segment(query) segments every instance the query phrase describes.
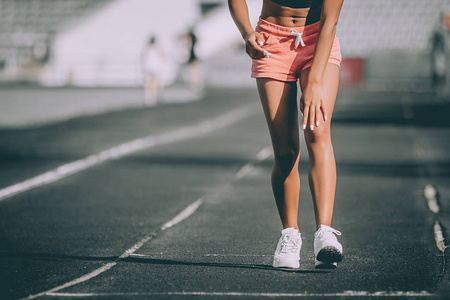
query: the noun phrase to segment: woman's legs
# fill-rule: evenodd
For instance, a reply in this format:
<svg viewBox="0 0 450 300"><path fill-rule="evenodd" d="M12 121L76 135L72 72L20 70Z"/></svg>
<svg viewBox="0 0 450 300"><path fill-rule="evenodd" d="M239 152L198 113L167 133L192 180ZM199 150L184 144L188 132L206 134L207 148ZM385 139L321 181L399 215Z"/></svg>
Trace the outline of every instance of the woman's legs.
<svg viewBox="0 0 450 300"><path fill-rule="evenodd" d="M145 87L145 104L150 106L156 104L158 91L160 87L158 80L155 75L151 74L146 78Z"/></svg>
<svg viewBox="0 0 450 300"><path fill-rule="evenodd" d="M195 60L189 64L189 77L190 83L193 88L197 90L201 90L202 89L204 85L203 70L202 64L199 60Z"/></svg>
<svg viewBox="0 0 450 300"><path fill-rule="evenodd" d="M310 188L314 205L316 225L318 229L321 224L330 226L332 218L335 193L336 183L336 166L330 131L330 124L337 94L339 79L339 67L333 64L327 64L322 80L322 87L325 99L324 100L328 114L328 118L326 122L321 121L319 127L314 127L314 131L307 128L304 132L305 139L309 155L309 170L308 175ZM301 73L300 82L303 91L306 87L310 69L307 69Z"/></svg>
<svg viewBox="0 0 450 300"><path fill-rule="evenodd" d="M297 96L297 87L295 82L284 82L266 78L257 78L257 85L270 133L275 157L275 162L272 174L272 187L283 228L293 227L298 230L297 218L298 212L298 203L300 187L300 181L298 169L299 155L300 155L299 138Z"/></svg>

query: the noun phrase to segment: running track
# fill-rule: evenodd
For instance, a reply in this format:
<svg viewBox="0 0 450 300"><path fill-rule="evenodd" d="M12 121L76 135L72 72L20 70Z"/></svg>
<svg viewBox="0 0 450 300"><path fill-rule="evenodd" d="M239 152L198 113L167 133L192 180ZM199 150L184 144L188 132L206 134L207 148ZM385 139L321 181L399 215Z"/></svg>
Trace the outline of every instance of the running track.
<svg viewBox="0 0 450 300"><path fill-rule="evenodd" d="M307 153L303 141L300 167L302 186L299 218L303 239L301 268L295 271L274 269L269 265L281 229L272 198L269 179L273 158L270 151L270 141L256 92L252 90L216 90L208 90L204 99L197 102L130 110L80 118L42 127L0 131L0 298L83 299L186 299L337 298L444 298L450 295L446 231L450 226L450 138L450 103L426 93L344 90L340 92L333 122L333 138L338 166L338 184L333 227L341 231L345 258L335 271L315 270L312 249L314 223L311 200L307 182Z"/></svg>

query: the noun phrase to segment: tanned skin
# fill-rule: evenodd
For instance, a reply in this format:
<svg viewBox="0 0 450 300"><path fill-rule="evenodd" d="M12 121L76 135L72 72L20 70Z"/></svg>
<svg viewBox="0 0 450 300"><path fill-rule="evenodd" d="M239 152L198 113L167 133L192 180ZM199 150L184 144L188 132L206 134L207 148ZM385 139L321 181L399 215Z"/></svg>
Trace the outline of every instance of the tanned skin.
<svg viewBox="0 0 450 300"><path fill-rule="evenodd" d="M277 4L269 0L264 0L260 18L272 23L288 27L298 27L320 21L320 27L313 58L312 66L303 71L300 76L300 85L302 92L300 100L300 109L303 114L302 121L305 139L309 154L309 168L308 173L309 183L314 205L317 229L323 224L331 227L336 184L336 166L330 132L330 125L337 93L339 78L339 67L328 62L342 5L344 0L324 0L319 10L307 8L293 8ZM274 151L275 162L272 174L272 187L283 228L293 227L297 229L298 202L300 187L300 181L298 167L300 153L299 138L297 92L297 86L295 82L284 82L269 78L257 78L257 85L271 137ZM247 54L254 59L261 59L266 55L262 46L263 37L252 28L249 18L247 5L245 0L228 0L229 6L232 17L245 42Z"/></svg>

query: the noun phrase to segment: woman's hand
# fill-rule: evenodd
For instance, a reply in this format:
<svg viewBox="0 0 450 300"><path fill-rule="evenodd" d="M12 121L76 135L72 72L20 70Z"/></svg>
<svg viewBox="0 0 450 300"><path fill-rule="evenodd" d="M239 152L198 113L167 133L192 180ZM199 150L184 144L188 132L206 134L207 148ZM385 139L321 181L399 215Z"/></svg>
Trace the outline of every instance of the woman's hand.
<svg viewBox="0 0 450 300"><path fill-rule="evenodd" d="M303 114L303 129L305 129L307 125L312 131L314 128L314 126L318 127L321 120L326 121L327 119L327 113L324 101L324 94L320 84L316 83L308 83L305 89L302 94L300 101L300 108Z"/></svg>
<svg viewBox="0 0 450 300"><path fill-rule="evenodd" d="M265 50L261 47L263 44L263 38L258 32L254 31L252 32L251 32L245 36L246 49L246 53L253 59L260 59L264 57L269 57L270 53L266 50Z"/></svg>

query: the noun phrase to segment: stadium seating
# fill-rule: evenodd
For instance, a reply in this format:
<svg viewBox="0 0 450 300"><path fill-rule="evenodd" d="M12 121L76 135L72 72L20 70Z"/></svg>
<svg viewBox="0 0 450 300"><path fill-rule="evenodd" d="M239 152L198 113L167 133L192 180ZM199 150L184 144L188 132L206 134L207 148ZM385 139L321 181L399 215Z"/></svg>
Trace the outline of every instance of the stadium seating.
<svg viewBox="0 0 450 300"><path fill-rule="evenodd" d="M0 5L0 68L6 64L20 64L32 55L33 48L36 43L47 41L51 42L52 36L62 29L78 21L83 17L111 1L112 0L1 0Z"/></svg>
<svg viewBox="0 0 450 300"><path fill-rule="evenodd" d="M372 63L369 75L382 73L377 71L377 67L388 70L390 65L423 81L423 75L413 73L416 68L406 69L402 66L416 57L422 61L430 50L430 37L439 20L439 15L450 8L450 0L379 0L373 1L345 0L340 19L337 34L341 40L342 56L388 62L383 65ZM44 65L48 59L54 57L56 50L51 48L54 35L71 26L83 24L84 19L114 0L0 0L0 80L22 78L18 75L2 76L2 69L6 70L8 66L14 66L18 71L21 67L28 66L28 74L30 69L30 61ZM211 60L224 50L232 51L230 45L242 45L242 40L231 20L225 0L196 0L199 6L205 5L211 8L195 23L198 37L197 54L202 58ZM123 85L135 84L140 81L134 71L122 71L138 69L139 61L120 56L116 61L107 61L108 67L121 66L120 71L112 70L110 74L121 74L121 78L112 80L96 77L103 85L119 82ZM253 22L257 20L262 0L248 0ZM86 59L86 69L94 69L98 64L98 59ZM163 26L149 27L149 31L159 34L163 33ZM395 62L405 56L405 60L392 65L389 61L392 52ZM71 52L66 55L62 52L61 57L72 56ZM216 26L220 26L220 35L214 34L218 31ZM58 67L59 61L55 61L53 67ZM46 45L51 54L45 51ZM128 39L122 43L129 43ZM163 36L167 37L165 31Z"/></svg>
<svg viewBox="0 0 450 300"><path fill-rule="evenodd" d="M448 0L380 0L372 1L350 0L345 0L341 14L337 33L341 41L342 51L344 56L355 57L365 57L370 55L375 52L385 51L425 52L429 47L429 42L432 31L438 21L440 13L450 9Z"/></svg>

